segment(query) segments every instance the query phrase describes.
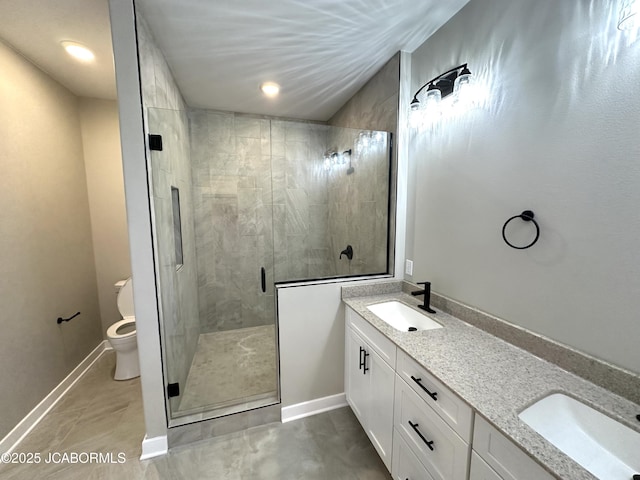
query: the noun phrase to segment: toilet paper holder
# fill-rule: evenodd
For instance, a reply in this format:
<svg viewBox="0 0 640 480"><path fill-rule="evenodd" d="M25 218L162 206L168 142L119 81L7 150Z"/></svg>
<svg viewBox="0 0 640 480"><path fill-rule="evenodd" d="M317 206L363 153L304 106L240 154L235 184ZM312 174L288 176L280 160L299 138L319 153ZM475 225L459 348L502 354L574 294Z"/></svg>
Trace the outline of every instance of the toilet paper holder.
<svg viewBox="0 0 640 480"><path fill-rule="evenodd" d="M67 322L81 314L81 312L78 312L76 313L70 317L66 318L58 317L57 319L57 323L58 325L62 323L63 322Z"/></svg>

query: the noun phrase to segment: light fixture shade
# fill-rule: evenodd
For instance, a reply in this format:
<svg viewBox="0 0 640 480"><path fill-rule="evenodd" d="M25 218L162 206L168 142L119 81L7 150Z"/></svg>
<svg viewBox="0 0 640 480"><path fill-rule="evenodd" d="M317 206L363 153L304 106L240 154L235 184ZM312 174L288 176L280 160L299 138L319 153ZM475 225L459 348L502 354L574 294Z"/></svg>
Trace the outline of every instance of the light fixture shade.
<svg viewBox="0 0 640 480"><path fill-rule="evenodd" d="M631 30L640 27L640 0L622 0L621 3L619 18L617 28L620 30Z"/></svg>
<svg viewBox="0 0 640 480"><path fill-rule="evenodd" d="M471 73L466 66L464 67L460 74L456 78L454 82L454 93L459 94L461 90L465 89L471 82Z"/></svg>
<svg viewBox="0 0 640 480"><path fill-rule="evenodd" d="M442 96L440 90L432 84L427 91L425 97L425 109L430 110L436 107L440 103Z"/></svg>

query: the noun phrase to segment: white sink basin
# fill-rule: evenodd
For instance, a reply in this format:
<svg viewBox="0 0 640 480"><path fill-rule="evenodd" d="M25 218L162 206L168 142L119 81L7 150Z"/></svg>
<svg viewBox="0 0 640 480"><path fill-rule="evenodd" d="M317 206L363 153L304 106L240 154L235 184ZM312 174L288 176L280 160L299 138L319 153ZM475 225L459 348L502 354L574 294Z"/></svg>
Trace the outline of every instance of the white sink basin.
<svg viewBox="0 0 640 480"><path fill-rule="evenodd" d="M442 328L442 325L423 314L398 301L390 301L382 303L376 304L366 307L373 313L392 327L397 330L407 332L411 326L417 330L426 330Z"/></svg>
<svg viewBox="0 0 640 480"><path fill-rule="evenodd" d="M526 409L519 414L520 419L599 479L612 479L631 480L634 474L640 474L640 434L584 404L563 394L558 393L547 396Z"/></svg>

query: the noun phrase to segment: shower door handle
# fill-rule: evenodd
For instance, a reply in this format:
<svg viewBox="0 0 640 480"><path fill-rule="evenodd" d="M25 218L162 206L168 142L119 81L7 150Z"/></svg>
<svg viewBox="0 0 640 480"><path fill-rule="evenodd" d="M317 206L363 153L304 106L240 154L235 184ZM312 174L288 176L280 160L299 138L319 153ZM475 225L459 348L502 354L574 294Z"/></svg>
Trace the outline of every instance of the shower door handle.
<svg viewBox="0 0 640 480"><path fill-rule="evenodd" d="M264 267L261 267L261 288L263 293L266 293L266 272Z"/></svg>

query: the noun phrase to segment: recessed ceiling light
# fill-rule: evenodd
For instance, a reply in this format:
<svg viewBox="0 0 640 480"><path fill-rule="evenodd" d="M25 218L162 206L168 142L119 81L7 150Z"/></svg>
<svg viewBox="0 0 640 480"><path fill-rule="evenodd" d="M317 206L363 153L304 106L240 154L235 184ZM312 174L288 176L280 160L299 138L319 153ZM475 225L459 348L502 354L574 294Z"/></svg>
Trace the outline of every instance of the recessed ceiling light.
<svg viewBox="0 0 640 480"><path fill-rule="evenodd" d="M93 52L86 47L76 42L68 41L62 41L61 44L69 54L78 60L85 62L89 62L95 59Z"/></svg>
<svg viewBox="0 0 640 480"><path fill-rule="evenodd" d="M270 97L274 97L278 94L280 90L280 86L277 84L273 82L264 82L260 87L261 91L267 96Z"/></svg>

